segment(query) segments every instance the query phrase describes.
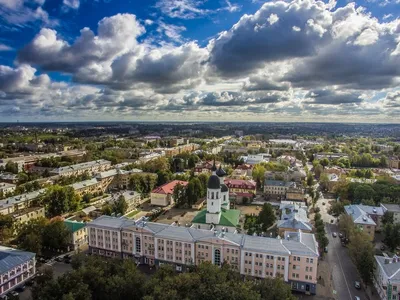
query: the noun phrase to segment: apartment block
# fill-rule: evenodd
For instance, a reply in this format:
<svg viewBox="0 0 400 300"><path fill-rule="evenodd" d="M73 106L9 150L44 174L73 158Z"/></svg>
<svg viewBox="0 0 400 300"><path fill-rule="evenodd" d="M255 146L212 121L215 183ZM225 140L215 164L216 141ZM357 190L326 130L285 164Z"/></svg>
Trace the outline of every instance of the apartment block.
<svg viewBox="0 0 400 300"><path fill-rule="evenodd" d="M389 212L393 214L394 223L400 223L400 205L398 204L387 204L381 203L381 206L384 212L384 213Z"/></svg>
<svg viewBox="0 0 400 300"><path fill-rule="evenodd" d="M395 255L391 258L384 253L384 256L375 256L375 267L373 281L375 287L381 300L396 300L400 299L400 258Z"/></svg>
<svg viewBox="0 0 400 300"><path fill-rule="evenodd" d="M49 172L53 175L66 176L75 176L80 175L86 172L90 174L90 175L94 175L96 173L105 171L111 168L111 162L106 160L101 159L101 160L86 162L78 164L63 167L57 168Z"/></svg>
<svg viewBox="0 0 400 300"><path fill-rule="evenodd" d="M136 263L159 266L165 264L173 265L177 271L186 271L189 266L197 265L203 262L209 262L216 265L220 265L224 262L228 263L242 275L255 278L280 277L296 291L312 294L316 294L318 254L318 245L313 234L299 232L287 232L284 239L277 239L239 234L222 231L197 229L192 227L184 227L148 222L143 218L136 221L130 219L103 216L87 224L90 253L100 255L133 259Z"/></svg>
<svg viewBox="0 0 400 300"><path fill-rule="evenodd" d="M11 183L1 182L0 183L0 194L2 193L4 195L9 194L14 192L16 188L16 185Z"/></svg>
<svg viewBox="0 0 400 300"><path fill-rule="evenodd" d="M28 252L22 251L8 247L0 246L0 297L10 292L16 288L24 284L28 280L34 276L36 270L35 267L36 260L35 259L35 253Z"/></svg>
<svg viewBox="0 0 400 300"><path fill-rule="evenodd" d="M33 202L46 192L46 189L41 189L36 191L15 196L6 198L7 199L0 200L0 214L6 215L9 214L28 208L32 205Z"/></svg>

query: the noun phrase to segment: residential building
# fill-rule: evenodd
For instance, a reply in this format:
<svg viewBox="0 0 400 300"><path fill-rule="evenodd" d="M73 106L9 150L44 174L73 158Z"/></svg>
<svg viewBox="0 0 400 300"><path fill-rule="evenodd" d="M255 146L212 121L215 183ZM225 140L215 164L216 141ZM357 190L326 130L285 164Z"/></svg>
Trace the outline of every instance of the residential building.
<svg viewBox="0 0 400 300"><path fill-rule="evenodd" d="M0 183L0 194L4 195L13 193L15 191L16 185L11 183L1 182Z"/></svg>
<svg viewBox="0 0 400 300"><path fill-rule="evenodd" d="M253 165L245 164L244 164L237 166L237 167L232 173L230 177L233 179L251 179L252 177L252 175Z"/></svg>
<svg viewBox="0 0 400 300"><path fill-rule="evenodd" d="M35 253L28 252L2 246L0 246L0 298L16 288L23 285L25 282L34 276L36 271L35 266L36 262L35 257Z"/></svg>
<svg viewBox="0 0 400 300"><path fill-rule="evenodd" d="M214 164L215 162L216 167L217 167L221 166L221 162L217 161L213 162L214 161L206 161L204 162L200 162L195 165L194 175L198 175L202 173L211 173Z"/></svg>
<svg viewBox="0 0 400 300"><path fill-rule="evenodd" d="M45 208L36 206L34 207L30 207L26 208L16 211L11 214L10 214L13 218L14 221L20 223L24 223L41 217L45 218Z"/></svg>
<svg viewBox="0 0 400 300"><path fill-rule="evenodd" d="M319 153L315 153L314 155L314 159L318 160L322 160L322 159L326 158L329 160L337 160L341 158L349 158L348 154L344 153L325 153L321 152Z"/></svg>
<svg viewBox="0 0 400 300"><path fill-rule="evenodd" d="M151 205L162 206L167 206L173 204L174 204L173 192L176 185L180 184L181 185L185 186L189 183L186 181L175 180L154 189L151 193Z"/></svg>
<svg viewBox="0 0 400 300"><path fill-rule="evenodd" d="M280 277L296 291L312 294L316 293L318 259L319 258L318 245L313 234L298 232L287 232L284 239L279 239L247 235L215 230L207 230L149 222L142 218L137 221L106 216L101 217L87 224L89 241L89 252L98 255L131 259L140 264L160 266L164 264L172 265L178 271L187 271L190 266L208 262L219 266L224 262L229 264L242 275L260 279Z"/></svg>
<svg viewBox="0 0 400 300"><path fill-rule="evenodd" d="M102 182L97 180L98 179L94 178L91 179L75 183L70 185L79 196L83 196L85 194L92 194L101 192L105 192L105 188L103 188Z"/></svg>
<svg viewBox="0 0 400 300"><path fill-rule="evenodd" d="M237 204L243 203L242 202L244 197L251 199L256 195L256 182L252 180L234 179L230 178L226 178L224 181L229 190L229 194L231 198L234 197Z"/></svg>
<svg viewBox="0 0 400 300"><path fill-rule="evenodd" d="M67 219L68 220L64 220L64 223L70 233L69 244L69 250L77 250L82 246L86 245L88 243L87 234L86 223Z"/></svg>
<svg viewBox="0 0 400 300"><path fill-rule="evenodd" d="M119 168L114 168L116 169L112 169L96 174L95 177L97 180L102 182L102 187L103 185L104 190L113 189L111 188L127 189L129 186L129 180L132 174L139 173L143 173L143 171L139 169L124 170Z"/></svg>
<svg viewBox="0 0 400 300"><path fill-rule="evenodd" d="M0 214L4 214L5 215L10 214L23 209L30 207L36 199L37 199L46 192L46 189L41 189L36 191L19 195L6 198L2 200L0 200Z"/></svg>
<svg viewBox="0 0 400 300"><path fill-rule="evenodd" d="M200 148L200 145L192 143L188 143L190 144L187 144L175 147L169 148L160 148L155 150L158 151L162 151L164 152L166 157L173 157L179 154L186 152L191 152L196 150Z"/></svg>
<svg viewBox="0 0 400 300"><path fill-rule="evenodd" d="M387 204L381 203L381 206L384 212L384 213L389 212L393 214L394 223L400 223L400 205L398 204Z"/></svg>
<svg viewBox="0 0 400 300"><path fill-rule="evenodd" d="M295 186L295 182L289 182L278 180L270 180L266 179L264 183L264 191L265 195L273 197L278 197L283 198L281 197L286 197L286 193L289 188Z"/></svg>
<svg viewBox="0 0 400 300"><path fill-rule="evenodd" d="M307 215L307 206L297 203L299 202L286 201L282 201L280 205L281 217L277 223L278 233L281 237L286 232L296 232L299 230L310 233L312 232L313 228Z"/></svg>
<svg viewBox="0 0 400 300"><path fill-rule="evenodd" d="M306 173L303 168L302 168L295 166L296 167L291 167L289 168L285 171L266 171L265 174L265 178L269 180L277 180L288 181L292 181L300 183L306 178Z"/></svg>
<svg viewBox="0 0 400 300"><path fill-rule="evenodd" d="M369 235L372 241L374 238L374 236L377 225L374 220L370 217L368 213L362 209L360 205L349 205L344 207L345 209L345 213L350 216L351 216L353 221L354 225Z"/></svg>
<svg viewBox="0 0 400 300"><path fill-rule="evenodd" d="M207 185L207 208L201 211L193 218L192 223L197 229L207 229L214 228L217 230L223 230L227 232L235 232L239 224L240 210L230 209L229 187L224 182L225 172L221 167L217 170L214 163L212 170L212 174L209 179Z"/></svg>
<svg viewBox="0 0 400 300"><path fill-rule="evenodd" d="M264 162L269 162L271 155L267 153L258 153L260 154L256 154L243 156L240 158L243 159L244 163L250 165L255 165Z"/></svg>
<svg viewBox="0 0 400 300"><path fill-rule="evenodd" d="M391 157L389 160L389 167L392 169L400 169L400 158L398 157Z"/></svg>
<svg viewBox="0 0 400 300"><path fill-rule="evenodd" d="M304 188L300 185L293 182L291 182L290 185L287 190L285 196L286 200L294 201L298 201L302 202L305 201L305 192Z"/></svg>
<svg viewBox="0 0 400 300"><path fill-rule="evenodd" d="M374 285L381 300L390 300L394 299L396 300L400 299L400 258L395 255L391 258L384 253L384 256L375 256L375 266L373 280Z"/></svg>
<svg viewBox="0 0 400 300"><path fill-rule="evenodd" d="M80 175L86 172L90 174L90 175L94 175L96 173L102 172L107 170L111 168L111 162L106 160L101 159L101 160L86 162L78 164L63 167L57 168L49 172L53 175L66 176L75 176Z"/></svg>
<svg viewBox="0 0 400 300"><path fill-rule="evenodd" d="M8 173L1 173L0 176L0 181L3 182L14 184L16 184L18 181L18 176L16 174Z"/></svg>

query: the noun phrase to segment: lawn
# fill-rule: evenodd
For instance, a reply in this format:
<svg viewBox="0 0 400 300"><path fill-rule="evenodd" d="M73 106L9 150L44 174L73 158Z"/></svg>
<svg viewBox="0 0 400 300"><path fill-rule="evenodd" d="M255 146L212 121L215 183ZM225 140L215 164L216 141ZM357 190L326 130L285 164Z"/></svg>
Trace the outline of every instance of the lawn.
<svg viewBox="0 0 400 300"><path fill-rule="evenodd" d="M128 214L124 216L128 218L133 218L136 214L140 212L140 210L135 210L131 212Z"/></svg>

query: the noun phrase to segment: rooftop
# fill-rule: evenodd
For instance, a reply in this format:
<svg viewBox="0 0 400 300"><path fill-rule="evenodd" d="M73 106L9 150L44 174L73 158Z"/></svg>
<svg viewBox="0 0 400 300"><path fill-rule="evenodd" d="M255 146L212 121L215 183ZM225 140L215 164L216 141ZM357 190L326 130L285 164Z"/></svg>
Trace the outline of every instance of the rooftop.
<svg viewBox="0 0 400 300"><path fill-rule="evenodd" d="M78 190L82 189L86 187L92 186L98 184L98 183L97 179L93 178L91 179L75 183L69 186L72 186L74 190Z"/></svg>
<svg viewBox="0 0 400 300"><path fill-rule="evenodd" d="M166 194L172 194L174 189L176 185L180 184L184 186L185 186L189 183L186 181L175 180L161 186L154 189L151 193Z"/></svg>
<svg viewBox="0 0 400 300"><path fill-rule="evenodd" d="M396 255L395 257L391 258L384 256L375 256L375 259L379 268L384 272L389 279L397 281L400 281L400 259Z"/></svg>
<svg viewBox="0 0 400 300"><path fill-rule="evenodd" d="M3 246L0 246L0 274L2 274L17 266L22 264L30 260L34 257L35 257L35 253L18 250L16 249Z"/></svg>
<svg viewBox="0 0 400 300"><path fill-rule="evenodd" d="M73 233L85 227L86 225L86 223L70 220L66 219L68 220L64 220L64 224L65 224L69 231Z"/></svg>
<svg viewBox="0 0 400 300"><path fill-rule="evenodd" d="M93 161L67 166L54 169L52 172L61 175L68 172L81 170L88 169L89 169L96 166L107 165L111 165L111 162L107 160L101 159L99 160Z"/></svg>
<svg viewBox="0 0 400 300"><path fill-rule="evenodd" d="M386 212L386 211L399 213L400 211L400 205L398 204L389 204L381 203L381 206L385 212Z"/></svg>
<svg viewBox="0 0 400 300"><path fill-rule="evenodd" d="M231 227L235 227L239 224L240 210L236 210L232 209L233 210L227 210L223 208L221 210L221 216L219 224L214 224L217 225ZM201 211L193 218L192 223L203 224L207 224L206 222L206 218L207 210L205 209Z"/></svg>
<svg viewBox="0 0 400 300"><path fill-rule="evenodd" d="M346 214L351 216L355 224L368 225L376 225L376 224L368 214L367 212L363 210L361 205L349 205L344 207L345 209Z"/></svg>

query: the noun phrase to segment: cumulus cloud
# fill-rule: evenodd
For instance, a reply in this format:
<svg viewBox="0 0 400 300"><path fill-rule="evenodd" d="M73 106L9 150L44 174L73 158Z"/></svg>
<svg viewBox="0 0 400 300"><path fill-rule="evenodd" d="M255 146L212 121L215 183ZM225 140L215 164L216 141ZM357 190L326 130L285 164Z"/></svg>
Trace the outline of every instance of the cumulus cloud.
<svg viewBox="0 0 400 300"><path fill-rule="evenodd" d="M79 9L80 5L80 0L63 0L63 9L64 11L75 10Z"/></svg>
<svg viewBox="0 0 400 300"><path fill-rule="evenodd" d="M13 48L2 43L0 43L0 52L3 51L12 51L13 49Z"/></svg>
<svg viewBox="0 0 400 300"><path fill-rule="evenodd" d="M355 92L352 93L348 92L343 92L326 89L321 89L319 90L312 90L308 92L305 96L305 103L310 104L317 104L334 105L352 103L358 103L362 102L362 98L361 98L359 93Z"/></svg>

